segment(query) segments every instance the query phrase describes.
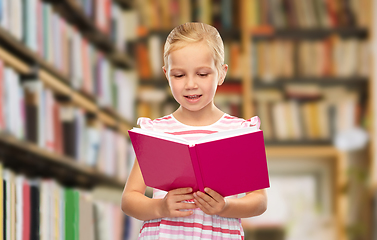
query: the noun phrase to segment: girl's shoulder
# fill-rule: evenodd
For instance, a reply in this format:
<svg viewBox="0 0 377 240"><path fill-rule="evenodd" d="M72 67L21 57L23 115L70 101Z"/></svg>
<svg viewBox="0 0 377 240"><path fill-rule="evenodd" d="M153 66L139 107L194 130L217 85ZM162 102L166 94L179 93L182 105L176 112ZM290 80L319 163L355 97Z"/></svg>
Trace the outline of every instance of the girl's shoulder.
<svg viewBox="0 0 377 240"><path fill-rule="evenodd" d="M234 127L235 128L240 128L253 127L259 129L260 127L260 120L258 116L255 116L251 118L247 119L240 118L226 114L221 122L222 124Z"/></svg>
<svg viewBox="0 0 377 240"><path fill-rule="evenodd" d="M155 127L161 124L169 124L169 122L174 121L174 120L171 115L171 114L166 116L152 120L150 118L142 117L138 118L137 123L142 129L155 130Z"/></svg>

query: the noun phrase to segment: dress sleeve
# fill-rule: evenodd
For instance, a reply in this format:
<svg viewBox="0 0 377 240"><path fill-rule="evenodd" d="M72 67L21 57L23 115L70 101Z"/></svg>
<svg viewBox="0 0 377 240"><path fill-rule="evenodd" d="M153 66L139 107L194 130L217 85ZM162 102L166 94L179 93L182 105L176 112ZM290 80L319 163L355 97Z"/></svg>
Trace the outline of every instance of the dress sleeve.
<svg viewBox="0 0 377 240"><path fill-rule="evenodd" d="M260 128L260 120L258 116L255 116L247 120L245 120L241 123L242 125L242 127L251 127L255 128L259 130Z"/></svg>
<svg viewBox="0 0 377 240"><path fill-rule="evenodd" d="M153 122L150 118L140 117L139 119L138 117L137 124L143 129L154 130L153 126Z"/></svg>

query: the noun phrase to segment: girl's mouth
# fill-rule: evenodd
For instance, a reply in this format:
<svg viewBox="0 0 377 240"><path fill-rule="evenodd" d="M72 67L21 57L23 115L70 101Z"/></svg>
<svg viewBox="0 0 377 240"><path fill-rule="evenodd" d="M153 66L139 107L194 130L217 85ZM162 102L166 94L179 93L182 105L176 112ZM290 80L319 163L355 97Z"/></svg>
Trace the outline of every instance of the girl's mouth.
<svg viewBox="0 0 377 240"><path fill-rule="evenodd" d="M199 101L202 95L187 95L189 96L184 96L187 100L187 101L191 103L195 103Z"/></svg>
<svg viewBox="0 0 377 240"><path fill-rule="evenodd" d="M202 95L189 95L187 96L183 96L188 99L193 100L199 99Z"/></svg>

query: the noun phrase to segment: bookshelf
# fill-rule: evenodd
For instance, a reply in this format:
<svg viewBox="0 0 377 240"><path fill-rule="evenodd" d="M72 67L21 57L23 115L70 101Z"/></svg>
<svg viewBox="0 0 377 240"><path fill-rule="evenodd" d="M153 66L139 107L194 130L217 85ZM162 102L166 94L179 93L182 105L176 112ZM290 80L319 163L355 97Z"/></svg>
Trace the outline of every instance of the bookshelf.
<svg viewBox="0 0 377 240"><path fill-rule="evenodd" d="M0 59L8 66L14 69L20 74L25 76L34 75L38 78L49 88L53 90L55 94L74 105L83 109L103 123L108 127L121 132L125 137L129 136L127 131L133 125L114 109L110 107L103 107L98 104L95 96L74 88L71 85L69 76L58 69L15 37L4 28L0 26L0 41L3 45L0 49ZM80 8L75 1L58 1L58 5L63 4L59 9L69 9L74 8L74 15L78 18L77 22L83 21L90 25L91 30L95 33L90 35L89 40L96 43L96 39L102 38L101 42L106 42L106 44L98 45L100 47L107 45L106 49L113 49L114 53L128 59L127 61L119 65L119 62L114 61L114 65L121 66L123 68L129 69L133 67L132 63L126 53L121 54L117 51L115 46L109 38L98 30L85 16L80 15ZM62 160L62 166L70 167L75 169L74 164L67 164ZM119 1L124 5L130 7L130 1ZM8 138L3 138L8 145L12 143ZM121 186L117 180L112 179L117 187ZM53 154L49 157L55 162ZM100 173L97 177L103 178ZM43 149L39 149L39 152L43 152ZM48 2L55 3L54 1L46 1ZM81 168L76 166L76 170ZM114 58L110 56L109 59L114 59ZM33 152L37 153L38 149ZM90 174L94 175L94 172Z"/></svg>
<svg viewBox="0 0 377 240"><path fill-rule="evenodd" d="M124 52L119 53L119 49L114 45L113 41L108 34L104 34L93 22L84 12L78 2L73 0L66 0L62 1L48 0L56 6L58 12L69 22L76 25L84 35L88 39L98 47L107 53L107 57L115 64L122 67L129 68L134 68L134 63L132 59L129 55ZM124 4L126 3L120 1Z"/></svg>
<svg viewBox="0 0 377 240"><path fill-rule="evenodd" d="M321 93L322 89L342 89L355 93L354 100L358 107L358 120L352 123L365 129L370 133L369 126L370 117L368 113L373 105L374 92L370 89L372 83L369 47L372 33L370 29L370 1L360 1L351 7L344 2L328 1L329 5L321 5L323 1L306 1L302 2L294 1L271 2L257 1L243 1L244 6L248 6L243 12L243 28L244 40L241 45L249 54L251 61L247 63L251 68L244 75L244 84L250 91L244 91L243 100L248 102L249 116L258 115L262 120L262 131L264 125L267 129L279 127L275 125L266 125L266 115L261 114L261 109L266 107L266 102L274 104L295 101L299 106L326 99ZM303 133L299 137L282 133L272 133L266 140L268 158L299 158L303 160L314 157L332 160L335 169L333 182L334 188L333 212L336 218L336 239L349 239L358 234L363 239L369 239L372 222L367 222L362 226L363 230L354 233L355 219L351 219L349 213L353 211L367 212L371 210L371 205L358 206L359 210L351 209L352 199L348 192L347 188L354 180L349 173L352 160L351 154L337 149L333 145L333 136L337 132L331 129L331 135L321 137ZM345 42L354 41L355 45L365 45L367 53L361 57L362 47L351 55L343 55L343 59L360 59L367 68L360 70L363 66L348 65L350 70L353 66L355 71L346 72L339 67L346 64L335 57L326 62L333 67L331 71L321 72L307 71L317 67L314 62L308 63L307 58L300 51L300 46L316 43L320 45L327 41L332 44L334 57L337 53L335 49ZM286 47L285 52L280 58L276 53L268 52L273 57L262 59L263 47L281 51L285 47L275 48L279 43ZM320 47L310 53L305 53L318 62L322 60L314 52L321 52ZM267 68L276 63L286 67L281 69L275 69ZM301 119L303 114L308 114L302 109L297 109ZM279 116L279 121L285 117L282 109ZM287 118L284 122L290 122L293 118ZM258 226L246 225L253 229ZM260 63L266 60L265 67ZM309 131L302 127L303 132ZM333 119L333 114L327 117ZM286 51L290 47L292 52ZM275 63L273 58L278 59ZM361 161L365 159L356 159Z"/></svg>
<svg viewBox="0 0 377 240"><path fill-rule="evenodd" d="M134 57L129 54L129 46L136 35L133 2L128 0L100 1L106 5L107 12L98 7L96 13L87 15L88 6L94 6L95 1L17 0L13 1L0 1L0 151L0 176L5 183L0 189L0 200L8 204L0 207L1 220L0 236L7 239L20 238L20 235L30 232L31 237L40 232L40 236L49 239L64 234L70 239L94 239L94 235L105 239L124 239L127 230L130 235L133 220L125 218L119 207L119 200L108 200L94 195L94 191L101 187L109 191L122 192L133 158L127 131L134 125L134 87L137 83L137 76L134 72L135 64ZM116 24L127 19L127 29ZM37 204L39 208L28 209L31 204ZM113 233L106 236L108 230ZM39 220L39 209L42 216Z"/></svg>

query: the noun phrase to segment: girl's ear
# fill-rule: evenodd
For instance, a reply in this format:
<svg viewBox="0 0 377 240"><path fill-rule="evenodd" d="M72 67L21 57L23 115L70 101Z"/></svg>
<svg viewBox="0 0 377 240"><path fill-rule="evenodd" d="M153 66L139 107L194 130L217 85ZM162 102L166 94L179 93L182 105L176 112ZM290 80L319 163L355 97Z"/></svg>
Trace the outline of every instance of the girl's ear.
<svg viewBox="0 0 377 240"><path fill-rule="evenodd" d="M169 81L168 74L167 76L167 71L164 65L162 68L162 69L167 80Z"/></svg>
<svg viewBox="0 0 377 240"><path fill-rule="evenodd" d="M218 84L219 86L222 85L225 80L226 75L228 70L228 66L227 64L223 64L222 69L223 70L219 73L220 77L219 75L219 80Z"/></svg>

